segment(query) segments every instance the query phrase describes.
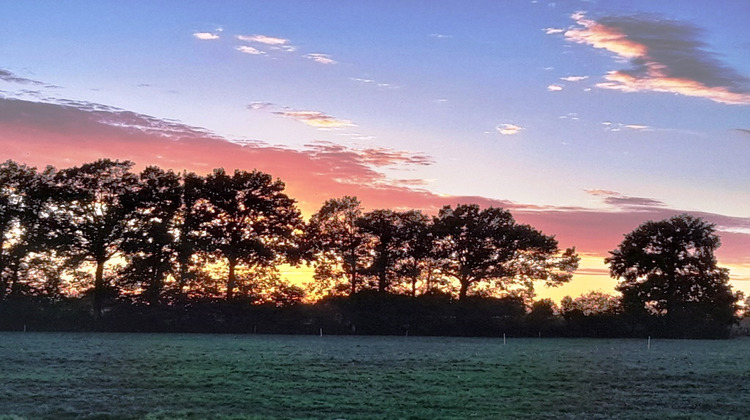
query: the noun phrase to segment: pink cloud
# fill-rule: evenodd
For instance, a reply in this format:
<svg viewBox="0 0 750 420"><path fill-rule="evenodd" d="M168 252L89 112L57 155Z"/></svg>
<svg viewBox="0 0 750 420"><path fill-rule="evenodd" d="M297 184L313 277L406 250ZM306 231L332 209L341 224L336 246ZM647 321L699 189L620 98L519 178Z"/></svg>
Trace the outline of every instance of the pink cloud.
<svg viewBox="0 0 750 420"><path fill-rule="evenodd" d="M705 45L700 39L701 31L694 26L681 22L641 17L607 17L596 20L590 19L582 12L571 15L579 27L568 30L564 35L569 41L587 45L612 52L622 60L633 65L630 69L610 71L604 77L605 81L595 85L600 88L630 92L646 91L675 93L687 96L699 97L726 104L750 104L750 91L748 87L748 79L722 63L706 50Z"/></svg>
<svg viewBox="0 0 750 420"><path fill-rule="evenodd" d="M42 167L49 164L63 168L105 157L132 160L141 168L150 165L205 174L218 167L247 170L258 169L280 178L287 184L287 193L297 199L302 212L310 216L326 199L348 195L358 196L367 208L421 209L433 215L443 206L466 202L510 209L519 222L531 224L548 234L555 234L562 247L576 246L579 252L602 258L622 241L623 235L647 220L661 220L682 212L666 207L656 200L625 196L609 190L587 190L590 194L608 199L617 198L612 210L534 206L477 196L444 196L424 189L421 181L389 179L379 168L392 165L423 165L431 163L431 158L421 154L378 148L357 150L333 143L314 143L301 150L272 146L260 141L231 142L206 130L114 108L84 102L44 103L0 98L0 147L4 158ZM716 224L723 243L717 254L721 263L750 269L747 251L750 247L750 219L692 212Z"/></svg>

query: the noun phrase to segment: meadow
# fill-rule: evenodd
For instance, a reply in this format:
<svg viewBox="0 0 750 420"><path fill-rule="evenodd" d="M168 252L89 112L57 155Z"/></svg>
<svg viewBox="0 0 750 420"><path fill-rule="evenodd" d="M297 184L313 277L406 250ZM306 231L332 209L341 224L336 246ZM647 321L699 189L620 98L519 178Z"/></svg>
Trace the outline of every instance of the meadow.
<svg viewBox="0 0 750 420"><path fill-rule="evenodd" d="M716 340L653 340L649 349L646 339L542 339L490 338L227 335L2 332L0 336L0 419L79 419L141 418L150 419L371 419L620 418L748 418L750 405L750 339Z"/></svg>

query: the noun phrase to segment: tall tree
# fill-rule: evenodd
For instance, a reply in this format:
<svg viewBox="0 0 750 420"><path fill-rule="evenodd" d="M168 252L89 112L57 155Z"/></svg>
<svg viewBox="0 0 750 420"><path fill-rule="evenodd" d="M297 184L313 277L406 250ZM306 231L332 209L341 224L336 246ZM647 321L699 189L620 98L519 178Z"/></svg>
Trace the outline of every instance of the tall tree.
<svg viewBox="0 0 750 420"><path fill-rule="evenodd" d="M44 252L47 247L54 245L55 236L53 226L54 222L50 215L50 201L54 195L50 182L55 170L49 167L40 174L36 169L9 160L0 165L0 301L8 295L21 293L21 272L29 267L28 259L34 255Z"/></svg>
<svg viewBox="0 0 750 420"><path fill-rule="evenodd" d="M360 287L361 276L368 259L367 250L368 236L358 227L357 222L362 215L363 210L360 201L355 197L345 196L341 198L327 200L322 206L320 210L312 216L306 230L306 245L315 257L315 277L320 289L337 292L341 285L340 278L345 278L348 283L348 290L350 295L356 294Z"/></svg>
<svg viewBox="0 0 750 420"><path fill-rule="evenodd" d="M401 251L399 258L396 263L396 271L403 283L408 284L411 297L416 297L417 284L421 276L426 274L425 289L429 292L433 285L431 280L434 263L433 253L434 239L430 218L417 209L399 213L399 223L398 235Z"/></svg>
<svg viewBox="0 0 750 420"><path fill-rule="evenodd" d="M383 293L388 291L396 283L408 283L411 295L416 296L416 284L423 270L423 265L431 255L432 247L432 236L429 226L429 218L420 212L415 210L403 212L395 212L391 210L376 210L364 214L356 223L362 232L369 235L368 252L371 257L369 266L364 269L363 274L374 278L379 292Z"/></svg>
<svg viewBox="0 0 750 420"><path fill-rule="evenodd" d="M363 270L363 274L374 278L379 293L385 293L388 289L395 277L396 260L404 253L399 236L400 224L400 216L392 210L375 210L364 214L354 222L361 232L369 235L369 252L371 256L370 265Z"/></svg>
<svg viewBox="0 0 750 420"><path fill-rule="evenodd" d="M573 271L577 268L578 258L573 249L568 249L560 257L556 239L551 236L547 236L527 225L518 225L508 210L491 207L482 210L477 204L459 205L454 209L449 206L442 208L433 223L436 240L436 256L441 260L439 264L441 270L458 281L460 285L459 299L464 300L473 285L483 283L494 288L507 291L513 286L520 286L533 295L534 280L544 280L548 286L558 285L570 280Z"/></svg>
<svg viewBox="0 0 750 420"><path fill-rule="evenodd" d="M62 170L56 174L55 181L63 193L59 206L65 234L68 239L67 250L68 262L76 268L86 261L95 264L93 295L93 311L95 319L100 319L105 295L109 286L104 279L104 266L110 259L121 251L126 232L133 219L135 208L132 198L139 185L138 177L130 171L134 163L127 161L113 161L109 159L102 159L94 162Z"/></svg>
<svg viewBox="0 0 750 420"><path fill-rule="evenodd" d="M270 175L257 171L249 172L236 170L230 177L223 169L215 169L212 174L207 176L203 185L202 201L198 203L201 212L207 216L200 226L206 252L224 259L228 265L228 274L226 282L226 299L232 299L237 285L236 267L241 263L251 267L261 267L278 264L281 257L288 256L296 245L298 234L302 227L302 220L293 200L283 193L285 186L280 180L274 180Z"/></svg>
<svg viewBox="0 0 750 420"><path fill-rule="evenodd" d="M123 247L130 257L124 272L125 281L142 289L145 300L151 304L159 303L164 287L164 282L167 275L174 271L176 256L176 238L178 219L183 191L179 175L171 171L167 171L151 166L143 170L140 175L140 187L133 197L135 208L133 223L127 232Z"/></svg>
<svg viewBox="0 0 750 420"><path fill-rule="evenodd" d="M197 277L196 257L201 247L205 247L206 242L210 240L200 229L201 224L207 222L206 218L211 216L200 210L201 196L205 178L192 173L183 172L182 176L181 203L176 216L176 228L174 248L175 254L174 269L173 273L176 283L175 291L178 299L183 299L188 288L195 285Z"/></svg>
<svg viewBox="0 0 750 420"><path fill-rule="evenodd" d="M732 293L727 269L718 267L714 252L720 245L720 239L715 233L715 225L687 214L681 214L662 221L648 221L626 235L624 241L604 260L609 266L612 277L621 279L616 289L623 293L623 306L626 314L638 317L646 316L663 318L666 322L667 334L677 336L701 335L711 330L725 331L734 321L738 296Z"/></svg>

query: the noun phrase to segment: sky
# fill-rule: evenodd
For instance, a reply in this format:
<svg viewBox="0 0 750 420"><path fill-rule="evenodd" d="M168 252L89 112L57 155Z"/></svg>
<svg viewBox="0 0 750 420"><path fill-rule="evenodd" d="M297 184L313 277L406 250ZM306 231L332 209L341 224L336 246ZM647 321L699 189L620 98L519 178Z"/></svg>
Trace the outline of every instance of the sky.
<svg viewBox="0 0 750 420"><path fill-rule="evenodd" d="M575 246L583 260L571 283L556 289L538 288L539 297L576 296L591 290L611 293L615 284L602 260L639 224L687 212L714 223L724 245L717 252L720 265L730 269L732 286L750 295L750 35L750 3L741 0L699 1L407 1L131 1L0 1L0 159L63 168L105 157L206 174L215 168L261 170L280 178L307 217L327 199L355 194L366 208L421 209L433 215L442 206L469 203L508 208L518 220L557 237L561 247ZM300 271L284 273L295 280L307 275Z"/></svg>

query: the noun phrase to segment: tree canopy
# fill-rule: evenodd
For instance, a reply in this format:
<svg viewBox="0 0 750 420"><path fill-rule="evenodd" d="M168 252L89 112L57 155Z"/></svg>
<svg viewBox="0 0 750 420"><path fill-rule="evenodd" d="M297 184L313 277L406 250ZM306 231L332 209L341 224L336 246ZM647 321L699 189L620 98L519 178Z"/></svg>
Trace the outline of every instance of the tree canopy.
<svg viewBox="0 0 750 420"><path fill-rule="evenodd" d="M459 299L464 299L473 285L481 284L502 290L509 290L514 286L521 286L521 292L533 295L534 281L542 280L552 287L571 280L572 272L577 268L578 258L573 249L568 249L558 258L559 251L555 237L545 235L530 226L517 224L509 211L492 207L482 209L476 204L469 205L459 205L454 209L449 206L442 208L433 223L436 240L436 252L441 270L453 277L460 283Z"/></svg>
<svg viewBox="0 0 750 420"><path fill-rule="evenodd" d="M732 293L727 269L718 267L714 252L720 245L720 239L715 233L715 226L697 217L684 214L659 221L648 221L626 235L619 247L604 261L609 264L611 276L621 280L616 289L622 293L623 308L630 316L642 318L657 318L662 321L666 330L677 336L701 335L703 331L714 330L724 331L735 321L736 303L739 297Z"/></svg>

